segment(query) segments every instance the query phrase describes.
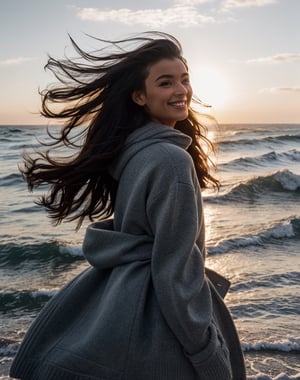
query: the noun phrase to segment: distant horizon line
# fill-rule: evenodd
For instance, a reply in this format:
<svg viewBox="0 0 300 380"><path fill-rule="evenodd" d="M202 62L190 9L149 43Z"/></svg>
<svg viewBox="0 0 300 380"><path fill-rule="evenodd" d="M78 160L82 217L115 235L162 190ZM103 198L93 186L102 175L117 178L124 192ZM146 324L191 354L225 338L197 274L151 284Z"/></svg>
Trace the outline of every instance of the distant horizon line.
<svg viewBox="0 0 300 380"><path fill-rule="evenodd" d="M276 125L300 125L300 119L299 122L217 122L218 125L267 125L271 124ZM51 126L62 126L62 124L49 124L43 123L39 124L33 123L23 123L25 124L17 123L10 123L8 124L0 123L0 127L20 126L24 127L28 126L33 127L41 127L46 126L44 127Z"/></svg>

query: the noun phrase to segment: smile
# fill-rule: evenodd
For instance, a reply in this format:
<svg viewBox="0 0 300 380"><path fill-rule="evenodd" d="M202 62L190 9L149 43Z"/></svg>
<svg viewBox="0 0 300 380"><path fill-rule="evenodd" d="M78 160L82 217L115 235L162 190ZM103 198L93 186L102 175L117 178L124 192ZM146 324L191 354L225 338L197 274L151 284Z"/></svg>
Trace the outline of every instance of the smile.
<svg viewBox="0 0 300 380"><path fill-rule="evenodd" d="M181 107L185 107L186 105L186 101L178 101L174 102L170 102L169 104L173 106Z"/></svg>

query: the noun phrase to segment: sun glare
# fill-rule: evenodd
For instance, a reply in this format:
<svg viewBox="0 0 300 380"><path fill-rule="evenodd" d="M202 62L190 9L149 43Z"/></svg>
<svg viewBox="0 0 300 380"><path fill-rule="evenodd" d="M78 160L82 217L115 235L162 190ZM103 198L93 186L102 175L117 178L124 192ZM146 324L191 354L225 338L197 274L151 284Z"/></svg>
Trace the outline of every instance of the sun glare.
<svg viewBox="0 0 300 380"><path fill-rule="evenodd" d="M211 67L200 67L198 71L193 73L193 88L194 94L206 104L211 106L216 109L222 108L226 106L229 100L230 95L229 92L229 86L226 79L224 75L221 71L216 68Z"/></svg>

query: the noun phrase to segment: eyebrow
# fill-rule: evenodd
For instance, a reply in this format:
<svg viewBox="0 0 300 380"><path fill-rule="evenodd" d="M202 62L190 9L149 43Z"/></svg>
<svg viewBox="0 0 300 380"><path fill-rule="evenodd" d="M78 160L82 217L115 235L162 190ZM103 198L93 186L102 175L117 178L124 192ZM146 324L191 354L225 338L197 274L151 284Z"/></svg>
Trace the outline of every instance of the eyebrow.
<svg viewBox="0 0 300 380"><path fill-rule="evenodd" d="M168 74L163 74L159 76L155 81L158 81L162 79L170 79L174 77L174 75ZM189 76L189 74L190 73L186 72L182 74L181 77L182 78L186 76Z"/></svg>

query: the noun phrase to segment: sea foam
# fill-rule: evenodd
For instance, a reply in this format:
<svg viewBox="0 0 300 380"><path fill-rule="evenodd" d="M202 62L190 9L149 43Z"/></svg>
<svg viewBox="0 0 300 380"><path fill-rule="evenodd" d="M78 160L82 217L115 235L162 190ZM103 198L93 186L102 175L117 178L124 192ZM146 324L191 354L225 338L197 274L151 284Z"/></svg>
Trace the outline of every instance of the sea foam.
<svg viewBox="0 0 300 380"><path fill-rule="evenodd" d="M270 342L264 341L253 343L247 343L243 342L242 347L243 351L276 351L285 352L300 351L300 343L299 339L286 339L276 342Z"/></svg>
<svg viewBox="0 0 300 380"><path fill-rule="evenodd" d="M265 374L261 373L258 374L253 376L251 376L247 377L247 380L300 380L300 373L297 374L293 376L292 375L288 375L284 373L282 373L275 377L271 377Z"/></svg>

